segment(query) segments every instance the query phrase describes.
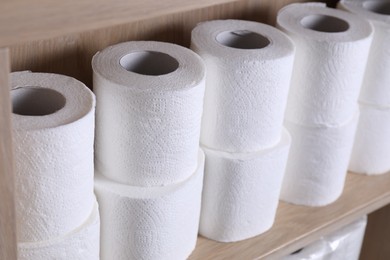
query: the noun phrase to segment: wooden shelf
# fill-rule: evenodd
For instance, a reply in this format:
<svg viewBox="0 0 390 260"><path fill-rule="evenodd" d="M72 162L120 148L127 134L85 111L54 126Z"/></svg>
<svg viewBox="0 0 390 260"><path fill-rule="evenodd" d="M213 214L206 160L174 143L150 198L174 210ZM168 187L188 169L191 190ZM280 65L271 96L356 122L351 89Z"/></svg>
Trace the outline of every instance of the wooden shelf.
<svg viewBox="0 0 390 260"><path fill-rule="evenodd" d="M322 236L327 233L335 230L352 221L360 216L370 213L390 203L390 173L377 176L368 176L350 173L347 175L346 185L343 194L337 201L330 205L323 207L311 207L299 206L281 202L278 209L275 224L268 232L254 238L234 243L219 243L199 236L197 247L190 258L191 260L200 259L274 259L281 256L286 255L297 250Z"/></svg>
<svg viewBox="0 0 390 260"><path fill-rule="evenodd" d="M214 19L246 19L274 24L276 13L282 6L294 2L302 2L306 0L166 0L162 1L142 0L75 0L63 1L41 0L1 0L0 5L0 165L0 219L0 259L16 259L15 230L12 191L12 174L10 108L8 85L9 70L27 70L59 73L75 77L90 85L91 81L91 57L99 50L116 43L131 40L156 40L172 42L188 46L191 30L198 22ZM279 256L288 254L306 245L324 234L337 229L357 217L372 212L369 217L368 228L372 222L377 222L364 241L374 241L375 246L369 245L365 251L366 259L389 259L390 253L385 244L377 246L376 240L390 241L390 225L388 221L390 206L383 207L390 203L390 174L371 177L353 174L349 174L343 195L338 201L326 207L314 208L293 205L281 202L278 209L276 221L272 229L264 234L254 238L235 243L220 243L199 237L197 247L189 259L250 259L259 258L274 259ZM374 254L381 257L373 258Z"/></svg>
<svg viewBox="0 0 390 260"><path fill-rule="evenodd" d="M219 4L233 2L238 0L166 0L162 1L146 0L93 0L75 0L63 1L41 0L34 1L24 0L6 0L0 2L0 47L4 47L21 43L52 38L63 35L91 30L143 20L191 10L195 10Z"/></svg>

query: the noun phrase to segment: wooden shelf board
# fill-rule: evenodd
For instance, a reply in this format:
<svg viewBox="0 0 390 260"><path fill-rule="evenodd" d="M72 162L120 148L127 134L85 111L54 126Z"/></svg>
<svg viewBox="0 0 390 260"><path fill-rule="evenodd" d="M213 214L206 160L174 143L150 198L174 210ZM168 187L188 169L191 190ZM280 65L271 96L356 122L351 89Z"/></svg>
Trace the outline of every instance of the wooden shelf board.
<svg viewBox="0 0 390 260"><path fill-rule="evenodd" d="M20 43L24 43L36 40L47 39L63 35L91 30L140 21L147 19L186 11L199 9L215 5L237 1L238 0L166 0L162 1L146 0L77 0L62 1L42 0L37 0L33 2L29 0L5 0L0 2L0 47L10 46Z"/></svg>
<svg viewBox="0 0 390 260"><path fill-rule="evenodd" d="M390 173L377 176L368 176L350 173L347 177L346 183L343 194L338 200L330 205L323 207L308 207L289 204L281 202L278 209L274 226L268 232L253 238L238 242L232 243L220 243L201 237L198 240L197 246L190 258L191 260L198 259L276 259L281 256L286 255L297 250L315 240L326 233L331 232L354 220L358 217L372 212L390 203Z"/></svg>

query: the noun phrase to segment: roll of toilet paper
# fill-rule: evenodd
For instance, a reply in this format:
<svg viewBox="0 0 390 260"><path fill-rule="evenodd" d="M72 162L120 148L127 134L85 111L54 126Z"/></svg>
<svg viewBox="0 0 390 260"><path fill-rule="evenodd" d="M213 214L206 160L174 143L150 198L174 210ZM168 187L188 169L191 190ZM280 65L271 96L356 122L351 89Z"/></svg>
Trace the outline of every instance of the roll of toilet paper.
<svg viewBox="0 0 390 260"><path fill-rule="evenodd" d="M390 91L388 87L390 84L390 52L389 48L390 44L390 2L381 0L343 0L339 3L338 7L356 14L370 21L374 28L374 35L367 64L366 71L359 99L365 103L383 106L390 106Z"/></svg>
<svg viewBox="0 0 390 260"><path fill-rule="evenodd" d="M69 232L77 227L87 219L94 205L93 182L94 167L93 160L94 120L95 98L92 92L82 83L70 77L55 74L22 72L11 74L13 115L13 135L15 166L15 196L17 232L18 242L30 242L48 240L54 237L58 237Z"/></svg>
<svg viewBox="0 0 390 260"><path fill-rule="evenodd" d="M70 259L75 260L99 260L99 243L100 223L97 204L96 202L92 212L86 221L81 225L70 232L64 235L44 241L34 242L18 243L18 259L23 260L40 260L45 259L68 260Z"/></svg>
<svg viewBox="0 0 390 260"><path fill-rule="evenodd" d="M328 254L327 253L327 246L326 242L322 239L318 239L320 240L314 242L303 248L286 256L281 258L283 260L324 260L324 255Z"/></svg>
<svg viewBox="0 0 390 260"><path fill-rule="evenodd" d="M324 206L336 200L342 193L354 139L359 113L355 111L355 115L349 122L342 126L338 127L308 127L299 125L286 121L285 126L291 134L292 140L287 167L281 191L281 199L291 203L310 206Z"/></svg>
<svg viewBox="0 0 390 260"><path fill-rule="evenodd" d="M365 230L367 222L367 217L365 216L360 218L352 223L330 234L325 236L324 239L327 245L328 252L323 259L330 260L348 259L349 260L358 260L360 254L361 248L363 241Z"/></svg>
<svg viewBox="0 0 390 260"><path fill-rule="evenodd" d="M222 242L231 242L246 239L260 234L268 230L273 224L279 200L279 196L286 165L291 138L287 131L283 130L281 141L276 146L253 153L230 153L212 150L204 148L206 156L205 172L200 225L199 233L208 238Z"/></svg>
<svg viewBox="0 0 390 260"><path fill-rule="evenodd" d="M161 187L137 187L124 184L119 184L99 174L95 178L95 190L99 203L102 227L101 232L101 259L185 259L189 256L196 244L199 222L202 185L203 179L204 157L203 151L199 151L198 167L191 177L183 182Z"/></svg>
<svg viewBox="0 0 390 260"><path fill-rule="evenodd" d="M364 236L365 229L367 221L367 217L365 216L360 218L352 223L345 226L338 230L327 235L296 252L282 258L284 260L326 260L338 260L343 259L354 260L358 260Z"/></svg>
<svg viewBox="0 0 390 260"><path fill-rule="evenodd" d="M253 152L274 145L279 142L281 135L284 115L291 75L294 55L294 46L287 36L275 28L268 25L248 21L232 20L218 20L201 23L192 31L192 37L191 48L204 59L207 70L206 88L204 104L204 112L202 120L201 143L206 146L218 150L232 152Z"/></svg>
<svg viewBox="0 0 390 260"><path fill-rule="evenodd" d="M390 169L390 108L383 108L364 105L360 105L360 117L355 138L355 140L349 165L349 170L357 173L370 174L368 175L387 173Z"/></svg>
<svg viewBox="0 0 390 260"><path fill-rule="evenodd" d="M317 3L309 3L307 4L290 4L279 11L277 18L277 26L289 35L296 46L296 54L291 85L286 112L286 119L291 122L309 126L342 126L353 116L363 78L372 37L372 27L369 22L353 14L338 10L325 7L325 4Z"/></svg>
<svg viewBox="0 0 390 260"><path fill-rule="evenodd" d="M126 42L106 48L95 55L92 61L94 84L94 90L97 96L96 143L96 155L95 160L97 169L103 174L115 181L137 186L156 186L172 184L188 178L196 168L204 90L205 70L203 62L198 55L183 47L169 43L155 42Z"/></svg>

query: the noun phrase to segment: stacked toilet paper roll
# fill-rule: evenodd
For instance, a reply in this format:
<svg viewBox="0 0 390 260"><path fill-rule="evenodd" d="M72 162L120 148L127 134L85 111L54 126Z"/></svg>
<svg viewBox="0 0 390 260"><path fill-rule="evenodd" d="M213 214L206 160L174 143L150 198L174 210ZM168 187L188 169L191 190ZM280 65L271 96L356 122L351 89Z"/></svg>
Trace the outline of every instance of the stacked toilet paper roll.
<svg viewBox="0 0 390 260"><path fill-rule="evenodd" d="M277 18L277 26L287 33L296 45L296 55L286 111L286 127L290 132L293 140L281 197L284 201L311 206L322 206L330 203L337 199L342 192L356 128L358 109L357 102L372 38L372 28L369 22L353 14L330 8L326 8L325 4L317 3L308 3L304 4L290 4L279 11Z"/></svg>
<svg viewBox="0 0 390 260"><path fill-rule="evenodd" d="M59 259L67 260L68 259L80 260L91 259L100 259L99 256L100 221L97 202L95 204L92 213L84 223L70 232L62 236L50 240L35 242L30 242L18 243L18 259L25 260Z"/></svg>
<svg viewBox="0 0 390 260"><path fill-rule="evenodd" d="M388 88L390 84L390 54L388 46L390 45L390 1L371 1L363 0L351 1L345 0L340 2L338 7L356 14L370 21L374 28L374 34L369 56L359 100L361 112L361 118L359 123L349 169L354 172L368 174L381 174L390 171L390 161L389 157L390 146L388 140L388 122L387 120L390 116L390 92ZM383 137L383 141L378 140Z"/></svg>
<svg viewBox="0 0 390 260"><path fill-rule="evenodd" d="M205 176L203 192L203 197L200 228L200 234L207 237L218 241L229 242L241 240L258 235L268 230L273 224L278 203L280 190L291 141L290 135L285 129L282 134L281 141L274 147L250 153L232 153L213 150L204 148L207 159L205 169Z"/></svg>
<svg viewBox="0 0 390 260"><path fill-rule="evenodd" d="M282 258L284 260L306 259L317 260L337 260L341 259L358 260L360 253L367 222L367 215L360 218L336 231L329 234L296 252Z"/></svg>
<svg viewBox="0 0 390 260"><path fill-rule="evenodd" d="M15 183L17 238L21 255L29 256L28 259L42 259L39 255L47 258L68 259L52 253L58 250L64 249L83 239L98 240L99 226L98 216L95 216L96 221L90 223L86 220L91 216L96 200L93 193L93 175L94 171L93 160L94 120L95 98L92 92L82 83L72 78L62 75L43 73L20 72L11 74L13 115L13 135L15 166ZM99 243L87 242L91 245L84 253L92 259L98 259ZM78 236L67 236L77 231ZM72 250L85 250L77 246Z"/></svg>
<svg viewBox="0 0 390 260"><path fill-rule="evenodd" d="M96 161L97 167L102 174L115 181L137 186L162 186L171 184L187 179L196 169L204 91L204 80L205 70L202 62L199 57L189 50L179 46L165 43L140 41L123 43L108 47L94 56L92 63L93 70L94 90L97 97L96 132Z"/></svg>
<svg viewBox="0 0 390 260"><path fill-rule="evenodd" d="M92 63L94 74L94 88L97 98L96 160L97 170L95 181L95 190L100 206L102 226L101 233L101 259L186 259L195 247L199 225L200 205L204 164L204 154L199 148L200 129L205 81L205 70L203 62L200 57L190 50L177 45L159 42L127 42L108 47L94 56Z"/></svg>
<svg viewBox="0 0 390 260"><path fill-rule="evenodd" d="M280 196L281 199L292 203L313 206L321 206L336 200L341 195L343 188L347 169L355 134L356 127L359 119L359 114L357 111L354 118L346 124L339 127L307 127L286 121L285 126L289 131L291 135L292 141L289 158Z"/></svg>
<svg viewBox="0 0 390 260"><path fill-rule="evenodd" d="M202 185L203 181L204 154L200 149L198 159L198 167L190 178L185 181L162 187L136 187L118 183L107 178L100 174L96 175L95 188L101 208L101 219L103 224L101 229L102 237L101 241L102 245L101 255L102 259L186 259L195 247L197 236L200 210Z"/></svg>
<svg viewBox="0 0 390 260"><path fill-rule="evenodd" d="M273 224L291 139L287 131L283 130L283 121L294 56L294 47L291 41L280 31L270 26L254 22L234 20L220 20L201 23L192 31L191 48L204 59L207 70L206 86L201 135L201 142L206 154L205 176L200 225L200 235L219 241L228 242L246 239L260 234L268 230Z"/></svg>

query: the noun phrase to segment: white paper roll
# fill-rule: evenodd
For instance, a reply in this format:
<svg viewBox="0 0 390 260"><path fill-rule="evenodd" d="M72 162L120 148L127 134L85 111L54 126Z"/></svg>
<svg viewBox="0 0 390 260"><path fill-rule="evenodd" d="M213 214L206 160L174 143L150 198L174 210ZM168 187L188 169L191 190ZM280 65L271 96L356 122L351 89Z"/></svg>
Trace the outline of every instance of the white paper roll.
<svg viewBox="0 0 390 260"><path fill-rule="evenodd" d="M296 45L296 58L294 62L292 81L286 111L286 119L291 122L309 126L342 126L353 116L362 82L372 37L372 27L369 22L353 14L338 10L325 7L325 4L317 3L309 3L307 4L290 4L279 11L277 18L277 26L287 33Z"/></svg>
<svg viewBox="0 0 390 260"><path fill-rule="evenodd" d="M360 218L352 223L324 237L325 242L326 241L328 249L328 253L324 257L323 259L330 260L338 260L343 259L354 260L358 260L360 254L361 248L363 241L365 230L367 222L367 216L363 216L365 217Z"/></svg>
<svg viewBox="0 0 390 260"><path fill-rule="evenodd" d="M365 229L367 222L367 217L364 216L338 230L327 235L296 252L282 258L284 260L354 260L358 260L364 235Z"/></svg>
<svg viewBox="0 0 390 260"><path fill-rule="evenodd" d="M204 91L205 70L203 62L198 55L183 47L169 43L155 42L127 42L109 47L94 56L92 63L94 74L94 90L97 96L96 143L96 167L101 173L118 182L139 186L155 186L172 184L188 178L196 169Z"/></svg>
<svg viewBox="0 0 390 260"><path fill-rule="evenodd" d="M390 48L390 2L381 0L343 0L339 3L338 7L356 14L370 21L374 27L374 35L369 56L362 88L359 99L365 103L383 106L390 106L390 92L389 88L390 84Z"/></svg>
<svg viewBox="0 0 390 260"><path fill-rule="evenodd" d="M349 165L349 170L357 173L370 174L368 175L387 173L390 169L390 108L384 108L362 105L360 105L360 117L356 133L355 140Z"/></svg>
<svg viewBox="0 0 390 260"><path fill-rule="evenodd" d="M273 224L279 200L279 196L286 165L291 138L287 131L283 130L281 141L276 146L253 153L230 153L212 150L205 148L206 160L200 227L199 233L208 238L222 242L231 242L246 239L260 234L268 230Z"/></svg>
<svg viewBox="0 0 390 260"><path fill-rule="evenodd" d="M114 182L99 174L95 178L95 189L100 207L101 221L102 225L101 232L101 259L115 260L138 259L157 259L161 260L186 259L194 249L196 243L199 223L201 197L204 163L204 153L199 150L198 167L191 177L183 182L162 187L136 187Z"/></svg>
<svg viewBox="0 0 390 260"><path fill-rule="evenodd" d="M22 72L11 74L13 112L12 116L13 124L13 135L15 166L15 182L17 237L19 242L29 242L46 240L66 234L77 227L87 219L94 205L93 184L93 176L94 172L93 159L94 120L95 99L93 93L82 83L70 77L55 74Z"/></svg>
<svg viewBox="0 0 390 260"><path fill-rule="evenodd" d="M348 164L350 157L359 115L358 111L355 110L355 116L345 125L338 127L307 127L299 125L286 121L285 126L291 135L292 140L287 167L281 191L281 199L291 203L309 206L323 206L333 202L340 196L343 190Z"/></svg>
<svg viewBox="0 0 390 260"><path fill-rule="evenodd" d="M86 221L81 225L65 235L45 241L36 242L18 243L18 260L41 260L45 259L68 260L70 259L75 260L99 260L99 243L100 223L97 204L96 202L92 212Z"/></svg>
<svg viewBox="0 0 390 260"><path fill-rule="evenodd" d="M206 64L207 72L204 112L202 120L201 143L206 146L218 150L232 152L252 152L272 146L279 142L281 135L284 115L291 75L294 55L294 46L287 36L275 28L268 25L248 21L232 20L219 20L200 23L192 32L191 48L203 58Z"/></svg>
<svg viewBox="0 0 390 260"><path fill-rule="evenodd" d="M280 258L283 260L324 260L324 255L326 255L327 251L327 246L326 242L322 239L318 239L320 240L314 242L295 252L287 256Z"/></svg>

